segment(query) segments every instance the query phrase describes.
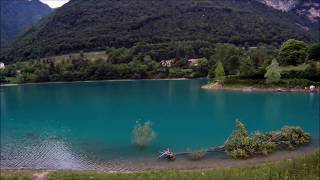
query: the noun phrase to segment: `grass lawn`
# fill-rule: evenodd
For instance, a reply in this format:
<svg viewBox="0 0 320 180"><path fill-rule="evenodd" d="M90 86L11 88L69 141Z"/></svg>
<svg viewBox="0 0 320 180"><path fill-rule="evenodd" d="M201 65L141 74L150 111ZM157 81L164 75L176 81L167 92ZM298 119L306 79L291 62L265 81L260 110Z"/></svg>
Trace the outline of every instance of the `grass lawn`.
<svg viewBox="0 0 320 180"><path fill-rule="evenodd" d="M95 61L99 59L104 60L102 61L107 61L108 57L108 56L105 51L96 51L92 52L84 52L83 54L85 59L88 59L90 61ZM73 58L78 58L80 57L80 53L70 53L72 54L61 55L49 57L43 58L41 59L48 59L52 60L57 63L58 63L65 60L69 60L71 56Z"/></svg>
<svg viewBox="0 0 320 180"><path fill-rule="evenodd" d="M69 180L84 179L82 180L93 179L114 179L125 180L136 179L140 180L151 179L174 179L193 180L198 179L209 180L213 179L222 180L226 179L231 180L280 180L284 179L293 180L320 180L320 150L317 153L301 157L291 160L285 160L268 164L254 166L226 168L206 170L180 171L175 170L134 173L110 173L96 172L58 171L49 173L46 179L55 180L61 180L65 179ZM1 172L1 179L24 179L30 179L32 176L29 171L16 171L14 172Z"/></svg>
<svg viewBox="0 0 320 180"><path fill-rule="evenodd" d="M280 72L285 71L294 71L292 70L297 71L305 71L306 69L309 65L310 64L304 64L306 63L295 66L292 65L288 66L280 66L279 68Z"/></svg>
<svg viewBox="0 0 320 180"><path fill-rule="evenodd" d="M18 84L19 83L16 77L6 77L6 81L9 83L14 84Z"/></svg>

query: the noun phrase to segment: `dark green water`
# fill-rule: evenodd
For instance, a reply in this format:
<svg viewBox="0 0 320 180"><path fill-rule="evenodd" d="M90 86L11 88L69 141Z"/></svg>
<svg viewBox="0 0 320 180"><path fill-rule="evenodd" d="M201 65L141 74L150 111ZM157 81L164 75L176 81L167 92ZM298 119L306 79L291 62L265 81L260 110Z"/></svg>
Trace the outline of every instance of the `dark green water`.
<svg viewBox="0 0 320 180"><path fill-rule="evenodd" d="M319 94L299 93L270 93L254 92L250 93L232 92L212 92L201 89L201 85L205 84L207 80L190 80L172 81L160 80L158 81L126 81L78 83L44 84L25 85L8 87L0 87L1 107L1 167L14 168L60 168L64 169L77 168L91 168L99 164L107 164L116 161L154 160L160 150L169 147L175 151L184 151L188 149L198 149L223 144L234 128L235 119L239 118L245 123L250 131L258 130L265 131L277 130L286 125L294 125L301 126L315 137L319 137ZM133 125L137 120L144 121L149 120L153 122L157 137L150 147L143 151L136 149L131 143L131 136Z"/></svg>

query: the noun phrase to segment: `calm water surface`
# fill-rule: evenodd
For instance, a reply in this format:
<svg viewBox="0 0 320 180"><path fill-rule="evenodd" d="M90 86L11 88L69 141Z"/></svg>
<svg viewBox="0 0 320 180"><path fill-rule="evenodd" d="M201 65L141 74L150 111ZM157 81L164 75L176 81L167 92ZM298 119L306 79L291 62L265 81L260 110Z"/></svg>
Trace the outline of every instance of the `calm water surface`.
<svg viewBox="0 0 320 180"><path fill-rule="evenodd" d="M177 81L169 80L149 81L85 82L81 83L43 84L26 85L7 87L0 87L1 123L1 168L43 168L82 169L93 168L99 164L110 165L117 162L126 161L154 161L159 150L169 147L175 151L184 151L188 149L198 149L222 144L234 128L235 119L239 118L245 123L250 131L258 130L265 131L277 130L286 125L294 125L301 126L315 137L319 138L319 94L254 92L250 93L232 92L212 92L201 89L201 85L205 84L207 80L185 80ZM144 121L152 121L157 135L156 139L149 148L142 151L135 148L131 143L132 128L137 120Z"/></svg>

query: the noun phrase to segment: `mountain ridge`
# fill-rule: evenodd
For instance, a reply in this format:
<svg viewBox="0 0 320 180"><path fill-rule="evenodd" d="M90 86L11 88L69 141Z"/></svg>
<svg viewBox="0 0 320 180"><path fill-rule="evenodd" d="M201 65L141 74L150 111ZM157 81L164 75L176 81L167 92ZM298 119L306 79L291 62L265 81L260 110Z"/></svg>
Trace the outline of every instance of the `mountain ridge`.
<svg viewBox="0 0 320 180"><path fill-rule="evenodd" d="M43 17L49 14L53 10L49 7L38 0L1 0L1 45L3 45L9 41L13 40L19 34L26 30Z"/></svg>
<svg viewBox="0 0 320 180"><path fill-rule="evenodd" d="M139 0L134 1L126 0L111 0L107 1L91 0L71 0L69 3L58 9L50 16L33 27L15 41L12 46L7 48L1 57L0 61L9 62L67 53L83 50L101 50L107 47L131 47L140 42L150 44L164 44L173 42L186 41L196 44L199 40L209 44L225 42L239 45L254 46L260 43L273 44L277 45L290 38L294 38L307 41L311 41L315 39L311 31L301 27L307 27L311 30L314 25L308 22L305 18L281 12L268 7L254 0L243 0L239 1L231 0L186 0L182 1L164 0L149 0L151 1Z"/></svg>

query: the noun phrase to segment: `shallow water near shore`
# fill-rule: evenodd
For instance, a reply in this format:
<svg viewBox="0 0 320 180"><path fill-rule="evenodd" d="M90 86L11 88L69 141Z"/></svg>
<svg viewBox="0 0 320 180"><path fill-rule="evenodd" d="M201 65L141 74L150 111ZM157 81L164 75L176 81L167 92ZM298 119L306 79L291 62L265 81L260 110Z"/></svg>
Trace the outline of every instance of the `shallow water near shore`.
<svg viewBox="0 0 320 180"><path fill-rule="evenodd" d="M145 164L156 167L164 164L156 160L159 151L169 147L175 152L199 149L223 144L234 128L235 119L239 118L244 122L250 131L258 130L267 131L277 130L286 125L300 126L312 134L315 139L319 139L319 109L320 95L307 93L239 92L211 92L200 88L207 80L157 80L135 81L91 82L49 84L34 84L19 86L0 87L1 119L1 168L33 168L56 169L102 169L109 170L120 169L126 165L131 166ZM137 120L142 121L152 120L157 137L153 143L147 149L141 150L134 147L131 143L132 128ZM214 158L222 159L227 158L218 154ZM184 160L178 160L177 165L183 164Z"/></svg>

